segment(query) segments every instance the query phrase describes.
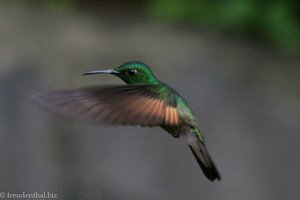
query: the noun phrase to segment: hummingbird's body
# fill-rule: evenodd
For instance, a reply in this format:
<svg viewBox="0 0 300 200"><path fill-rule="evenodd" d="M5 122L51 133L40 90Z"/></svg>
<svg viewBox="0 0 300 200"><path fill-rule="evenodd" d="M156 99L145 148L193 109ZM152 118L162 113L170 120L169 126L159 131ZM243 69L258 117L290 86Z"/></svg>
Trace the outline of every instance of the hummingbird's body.
<svg viewBox="0 0 300 200"><path fill-rule="evenodd" d="M185 100L181 97L179 93L166 84L158 80L147 65L141 62L136 61L126 63L112 70L102 70L85 73L84 75L97 74L102 73L115 75L122 79L127 85L116 86L96 87L91 87L75 90L71 90L51 91L34 95L33 99L43 108L52 112L68 118L80 119L99 124L105 123L115 125L136 125L152 127L153 126L159 126L175 137L184 137L203 171L206 176L212 181L216 179L220 180L221 178L208 153L204 144L204 138L198 126L192 110Z"/></svg>

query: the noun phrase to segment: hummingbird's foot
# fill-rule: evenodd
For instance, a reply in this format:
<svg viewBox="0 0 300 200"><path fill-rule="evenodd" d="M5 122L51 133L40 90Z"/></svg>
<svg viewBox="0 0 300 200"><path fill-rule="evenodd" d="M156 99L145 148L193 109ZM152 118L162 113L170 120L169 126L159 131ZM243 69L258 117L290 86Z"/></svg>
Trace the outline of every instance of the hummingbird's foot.
<svg viewBox="0 0 300 200"><path fill-rule="evenodd" d="M179 138L180 137L180 133L178 132L174 132L176 133L172 133L173 137L175 138Z"/></svg>

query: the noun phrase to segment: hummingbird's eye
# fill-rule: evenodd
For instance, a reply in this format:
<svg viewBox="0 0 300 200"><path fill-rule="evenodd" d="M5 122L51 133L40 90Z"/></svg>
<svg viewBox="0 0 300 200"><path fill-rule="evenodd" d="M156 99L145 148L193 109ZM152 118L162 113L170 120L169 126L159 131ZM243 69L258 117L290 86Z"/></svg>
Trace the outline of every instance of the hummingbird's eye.
<svg viewBox="0 0 300 200"><path fill-rule="evenodd" d="M126 74L129 75L133 75L137 74L137 70L135 69L131 69L127 71Z"/></svg>

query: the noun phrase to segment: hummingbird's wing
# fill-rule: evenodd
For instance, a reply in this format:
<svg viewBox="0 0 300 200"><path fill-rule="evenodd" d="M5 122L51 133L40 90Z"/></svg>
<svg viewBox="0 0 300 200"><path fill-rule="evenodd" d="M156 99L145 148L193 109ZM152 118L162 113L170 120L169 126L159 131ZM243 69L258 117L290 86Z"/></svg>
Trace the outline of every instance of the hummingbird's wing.
<svg viewBox="0 0 300 200"><path fill-rule="evenodd" d="M171 96L160 94L160 86L150 85L121 85L123 86L90 87L74 90L62 90L40 93L33 96L33 100L42 108L50 112L67 118L78 119L97 124L128 125L157 126L164 123L170 125L177 125L180 121L176 108L172 106Z"/></svg>

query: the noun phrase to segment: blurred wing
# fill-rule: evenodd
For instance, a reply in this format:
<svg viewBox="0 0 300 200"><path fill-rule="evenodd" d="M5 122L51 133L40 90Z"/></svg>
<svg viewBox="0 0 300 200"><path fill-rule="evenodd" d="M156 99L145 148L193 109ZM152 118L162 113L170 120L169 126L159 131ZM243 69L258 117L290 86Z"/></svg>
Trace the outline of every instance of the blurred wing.
<svg viewBox="0 0 300 200"><path fill-rule="evenodd" d="M64 117L74 119L78 119L98 124L130 125L153 126L160 125L164 123L170 125L178 125L179 121L179 116L175 107L168 105L165 100L166 97L162 98L158 90L158 86L140 85L127 85L125 86L97 87L92 87L75 90L67 90L53 91L37 94L33 96L33 100L41 107L46 110Z"/></svg>

